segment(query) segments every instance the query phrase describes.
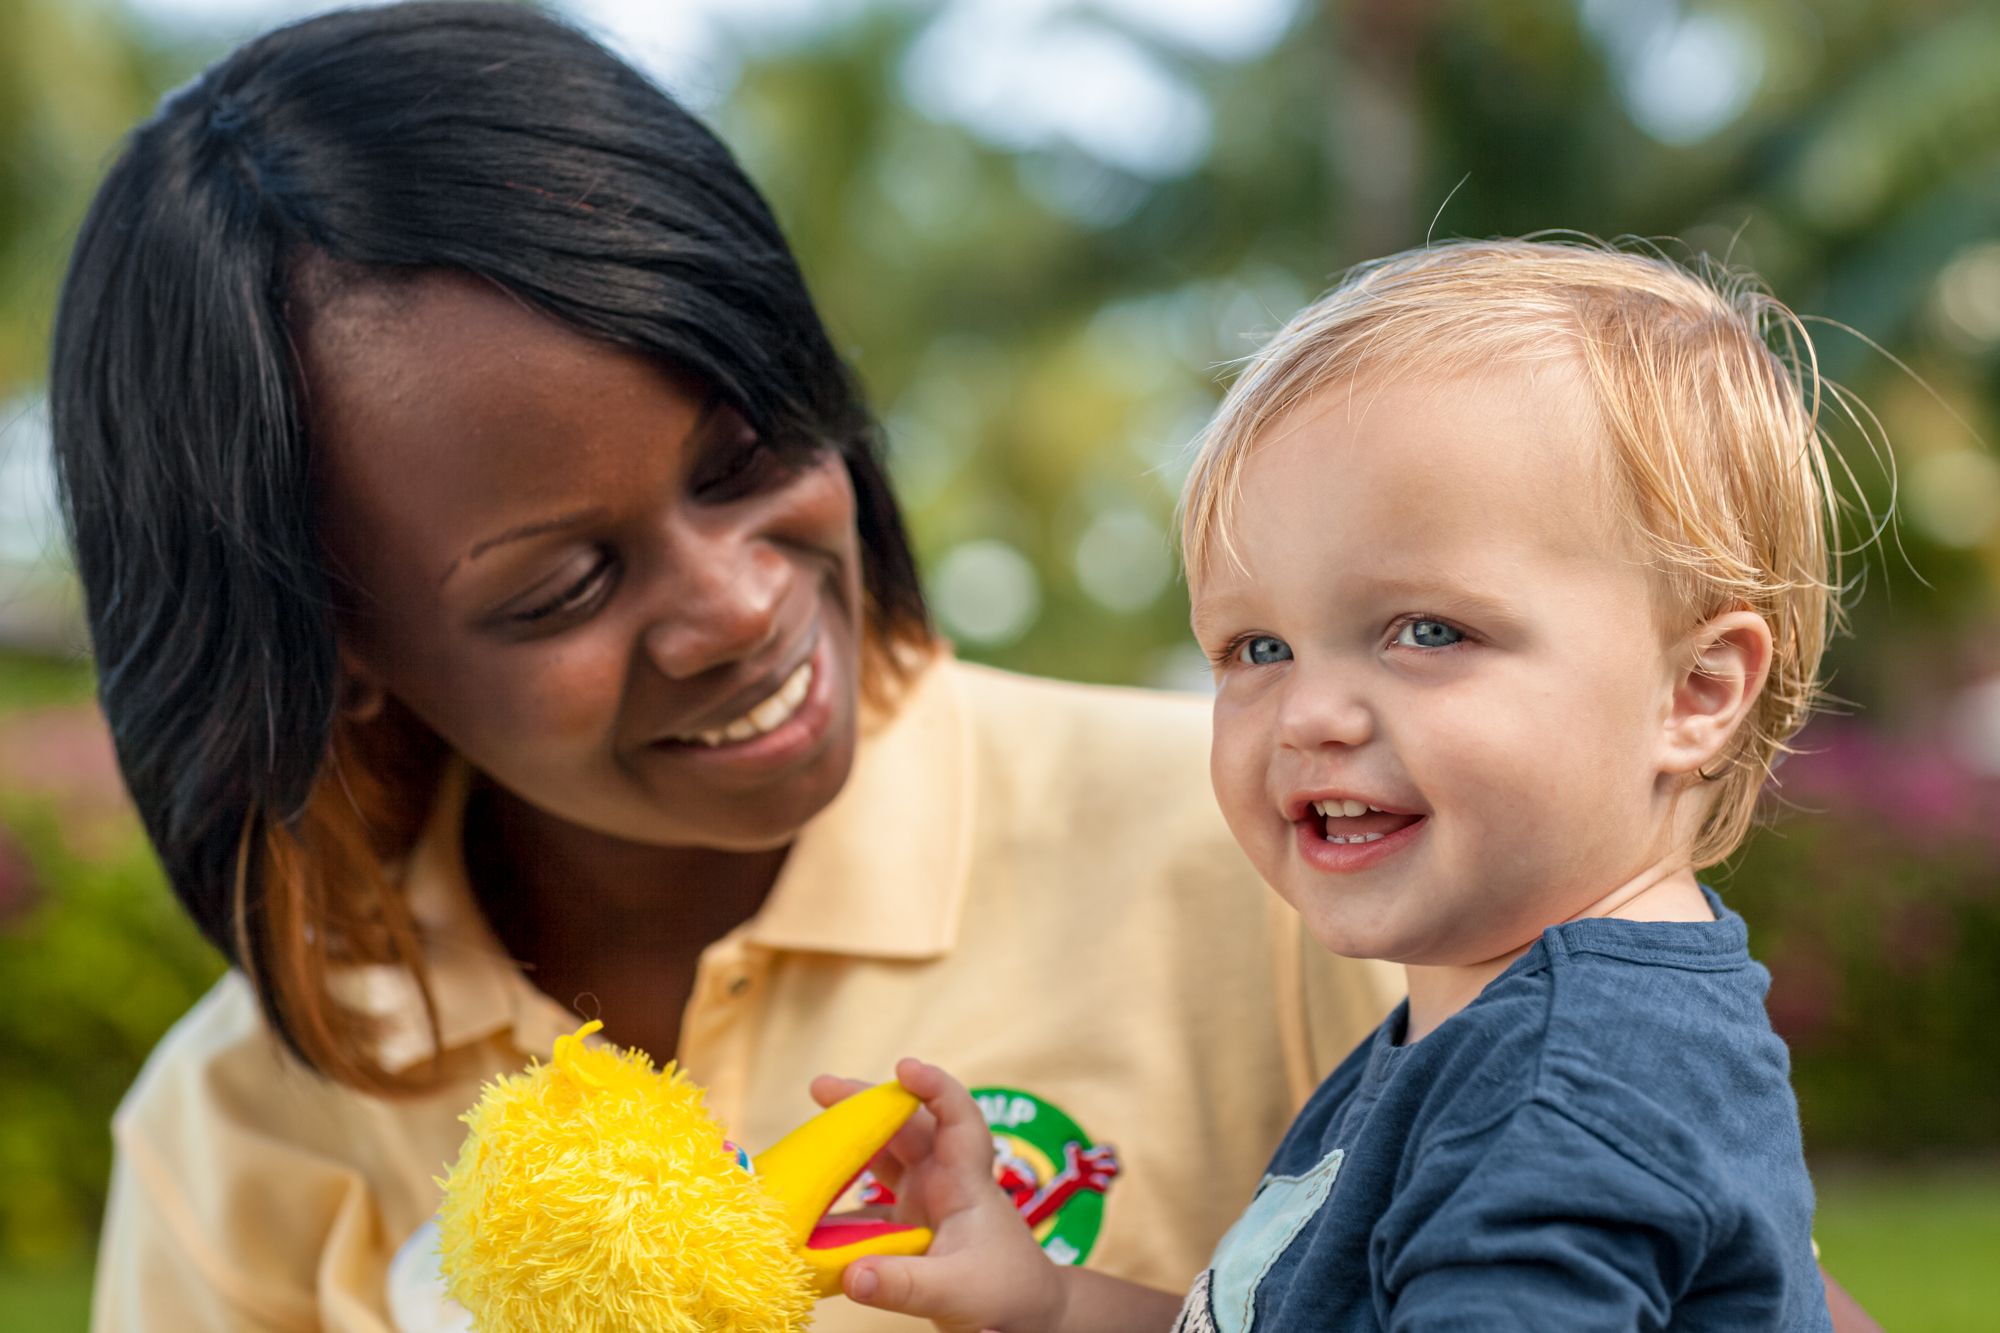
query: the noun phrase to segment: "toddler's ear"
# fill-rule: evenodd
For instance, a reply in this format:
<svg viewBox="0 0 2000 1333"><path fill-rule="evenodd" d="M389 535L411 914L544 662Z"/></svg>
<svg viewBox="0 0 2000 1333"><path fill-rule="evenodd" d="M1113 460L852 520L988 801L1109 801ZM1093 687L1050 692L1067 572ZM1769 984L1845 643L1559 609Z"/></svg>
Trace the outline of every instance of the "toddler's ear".
<svg viewBox="0 0 2000 1333"><path fill-rule="evenodd" d="M1723 752L1759 697L1771 667L1773 644L1770 628L1761 616L1747 609L1734 609L1701 623L1683 640L1675 660L1677 670L1662 735L1661 771L1672 775L1702 772Z"/></svg>

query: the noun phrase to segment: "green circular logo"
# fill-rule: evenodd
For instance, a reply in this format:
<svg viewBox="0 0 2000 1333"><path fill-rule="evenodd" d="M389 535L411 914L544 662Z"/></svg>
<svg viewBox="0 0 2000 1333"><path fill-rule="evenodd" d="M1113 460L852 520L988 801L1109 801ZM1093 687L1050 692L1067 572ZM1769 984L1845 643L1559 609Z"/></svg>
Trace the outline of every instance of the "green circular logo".
<svg viewBox="0 0 2000 1333"><path fill-rule="evenodd" d="M995 1175L1051 1259L1065 1265L1081 1264L1093 1249L1102 1225L1106 1191L1120 1169L1113 1147L1094 1144L1071 1117L1055 1105L1031 1093L1012 1088L991 1086L970 1089L996 1141Z"/></svg>

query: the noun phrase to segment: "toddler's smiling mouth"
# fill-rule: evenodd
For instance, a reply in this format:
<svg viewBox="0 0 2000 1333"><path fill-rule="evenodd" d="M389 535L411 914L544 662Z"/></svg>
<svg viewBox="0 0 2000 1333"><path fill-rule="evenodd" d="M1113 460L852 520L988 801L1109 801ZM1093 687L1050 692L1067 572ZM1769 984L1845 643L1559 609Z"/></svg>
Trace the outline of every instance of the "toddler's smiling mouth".
<svg viewBox="0 0 2000 1333"><path fill-rule="evenodd" d="M1311 802L1310 808L1320 819L1320 833L1328 842L1361 844L1375 842L1421 819L1418 815L1389 811L1358 800L1336 798Z"/></svg>
<svg viewBox="0 0 2000 1333"><path fill-rule="evenodd" d="M1342 872L1360 869L1393 854L1411 842L1429 819L1425 814L1380 806L1355 797L1324 796L1293 800L1286 808L1296 829L1299 851L1310 864L1322 870Z"/></svg>

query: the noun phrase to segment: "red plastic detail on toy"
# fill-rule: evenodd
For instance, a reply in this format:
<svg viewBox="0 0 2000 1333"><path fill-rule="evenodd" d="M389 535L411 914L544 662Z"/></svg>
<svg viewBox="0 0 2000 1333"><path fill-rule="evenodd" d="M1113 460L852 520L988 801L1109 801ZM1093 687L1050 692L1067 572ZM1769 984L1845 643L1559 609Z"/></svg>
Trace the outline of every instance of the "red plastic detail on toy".
<svg viewBox="0 0 2000 1333"><path fill-rule="evenodd" d="M807 1249L832 1249L887 1235L908 1231L913 1228L878 1219L831 1217L814 1227L807 1241Z"/></svg>
<svg viewBox="0 0 2000 1333"><path fill-rule="evenodd" d="M885 1219L829 1212L815 1225L806 1242L807 1249L832 1249L877 1237L915 1230L911 1225L890 1222ZM887 1195L886 1203L894 1204L895 1195L875 1182L871 1174L864 1169L849 1179L835 1195L836 1202L858 1183L862 1183L860 1201L864 1207L876 1204L877 1200L870 1197L871 1189Z"/></svg>

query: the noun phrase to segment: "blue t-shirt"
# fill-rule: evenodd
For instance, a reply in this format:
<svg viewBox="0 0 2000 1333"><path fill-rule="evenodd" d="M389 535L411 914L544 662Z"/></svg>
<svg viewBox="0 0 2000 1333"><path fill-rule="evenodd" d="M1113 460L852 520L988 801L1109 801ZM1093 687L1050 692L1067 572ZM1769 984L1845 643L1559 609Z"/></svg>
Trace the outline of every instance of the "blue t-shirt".
<svg viewBox="0 0 2000 1333"><path fill-rule="evenodd" d="M1551 928L1468 1006L1414 1045L1399 1045L1407 1012L1401 1007L1326 1079L1292 1125L1251 1205L1219 1244L1176 1326L1187 1333L1292 1333L1307 1330L1828 1330L1831 1326L1810 1239L1813 1203L1784 1045L1771 1030L1763 1005L1769 974L1748 955L1744 922L1709 893L1718 921L1676 924L1591 918Z"/></svg>

